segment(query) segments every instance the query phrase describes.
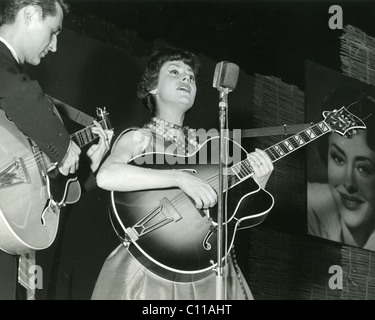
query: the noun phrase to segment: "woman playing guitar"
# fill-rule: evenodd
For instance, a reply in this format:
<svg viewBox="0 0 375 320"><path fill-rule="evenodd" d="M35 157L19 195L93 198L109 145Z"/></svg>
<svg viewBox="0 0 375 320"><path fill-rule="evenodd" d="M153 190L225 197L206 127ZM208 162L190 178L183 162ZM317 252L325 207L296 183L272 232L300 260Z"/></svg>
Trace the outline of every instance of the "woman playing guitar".
<svg viewBox="0 0 375 320"><path fill-rule="evenodd" d="M171 166L161 170L142 167L129 163L136 157L144 153L161 150L184 155L192 153L199 148L198 142L188 127L183 125L185 113L193 106L197 90L196 81L199 64L198 58L191 52L176 49L166 48L155 51L151 56L138 88L138 95L154 117L143 128L127 130L120 135L115 144L110 155L103 164L97 175L98 187L114 192L129 192L143 190L158 190L162 193L172 188L181 190L188 196L195 208L204 212L217 204L217 192L211 184L189 172L175 169ZM149 267L153 262L138 254L132 244L125 246L126 242L124 238L124 243L118 246L110 255L105 262L98 279L93 293L92 299L211 299L215 299L216 280L214 271L188 275L182 280L177 278L160 276ZM252 294L241 272L231 256L225 266L228 283L228 299L253 299ZM267 154L259 149L247 156L254 170L254 179L263 189L273 169L273 165ZM176 221L182 218L169 202L161 200L162 205ZM178 254L170 259L179 260ZM157 251L164 251L161 246Z"/></svg>

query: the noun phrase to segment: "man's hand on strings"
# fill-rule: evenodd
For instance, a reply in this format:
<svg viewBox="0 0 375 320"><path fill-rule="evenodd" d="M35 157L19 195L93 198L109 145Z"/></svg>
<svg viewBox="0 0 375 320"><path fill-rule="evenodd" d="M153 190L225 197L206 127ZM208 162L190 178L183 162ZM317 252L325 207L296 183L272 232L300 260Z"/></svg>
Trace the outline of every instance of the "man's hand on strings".
<svg viewBox="0 0 375 320"><path fill-rule="evenodd" d="M86 154L89 158L91 162L90 167L93 173L97 171L105 155L110 149L111 141L114 135L114 130L107 130L103 129L101 125L95 120L93 120L94 125L92 128L93 133L99 136L99 141L97 144L93 144L88 150Z"/></svg>

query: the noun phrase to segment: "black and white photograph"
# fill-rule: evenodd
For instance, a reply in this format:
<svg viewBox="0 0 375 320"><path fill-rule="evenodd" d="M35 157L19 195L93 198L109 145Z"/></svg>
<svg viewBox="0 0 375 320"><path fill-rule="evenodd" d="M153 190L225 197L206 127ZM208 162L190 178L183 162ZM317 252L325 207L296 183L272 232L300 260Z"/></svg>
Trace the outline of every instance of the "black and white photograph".
<svg viewBox="0 0 375 320"><path fill-rule="evenodd" d="M0 0L0 300L91 300L121 300L141 302L134 311L140 315L234 315L237 300L371 300L375 298L375 144L375 1L291 0Z"/></svg>
<svg viewBox="0 0 375 320"><path fill-rule="evenodd" d="M321 66L309 63L306 72L307 77L306 96L306 109L307 118L317 123L323 118L325 124L329 124L329 130L316 138L316 149L313 145L307 149L307 178L308 182L307 195L308 233L319 237L370 250L375 250L375 245L373 233L375 224L374 211L374 185L373 164L375 160L371 133L374 122L373 111L375 107L374 101L375 87ZM316 114L320 106L320 115Z"/></svg>

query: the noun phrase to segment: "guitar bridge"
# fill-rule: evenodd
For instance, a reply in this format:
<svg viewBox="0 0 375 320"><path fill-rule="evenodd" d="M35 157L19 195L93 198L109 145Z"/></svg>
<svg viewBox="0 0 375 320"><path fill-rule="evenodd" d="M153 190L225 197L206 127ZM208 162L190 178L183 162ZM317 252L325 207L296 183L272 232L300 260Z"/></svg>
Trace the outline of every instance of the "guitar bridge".
<svg viewBox="0 0 375 320"><path fill-rule="evenodd" d="M30 179L27 173L27 171L23 161L21 158L20 158L3 170L0 174L0 188L8 187L11 186L23 183L30 183Z"/></svg>

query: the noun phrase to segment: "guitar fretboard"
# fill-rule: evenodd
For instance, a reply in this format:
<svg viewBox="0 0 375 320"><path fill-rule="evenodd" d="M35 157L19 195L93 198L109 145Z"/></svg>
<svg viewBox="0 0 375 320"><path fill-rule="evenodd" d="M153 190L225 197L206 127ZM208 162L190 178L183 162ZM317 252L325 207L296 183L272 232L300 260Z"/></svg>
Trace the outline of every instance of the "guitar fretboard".
<svg viewBox="0 0 375 320"><path fill-rule="evenodd" d="M92 126L86 127L81 130L76 132L70 136L73 141L81 148L85 146L96 139L99 135L94 134L91 129L92 129L93 125ZM107 124L105 120L100 120L102 121L98 121L103 128L107 128Z"/></svg>
<svg viewBox="0 0 375 320"><path fill-rule="evenodd" d="M273 162L278 160L293 152L307 144L313 141L332 130L324 120L298 133L293 135L282 141L264 150ZM247 158L229 168L227 174L230 175L235 175L238 179L243 180L247 178L253 174L254 170Z"/></svg>

